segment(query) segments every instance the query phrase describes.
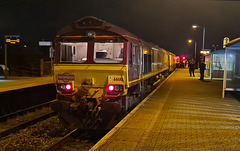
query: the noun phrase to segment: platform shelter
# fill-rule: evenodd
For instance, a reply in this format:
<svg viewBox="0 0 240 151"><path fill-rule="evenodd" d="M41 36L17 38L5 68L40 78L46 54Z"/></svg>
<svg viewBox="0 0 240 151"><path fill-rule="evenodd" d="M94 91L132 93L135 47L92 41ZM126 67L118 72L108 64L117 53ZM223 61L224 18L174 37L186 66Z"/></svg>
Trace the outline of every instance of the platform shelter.
<svg viewBox="0 0 240 151"><path fill-rule="evenodd" d="M240 38L236 38L238 39L235 39L226 44L225 53L224 75L223 84L223 91L222 96L224 99L225 95L225 92L228 91L239 91L240 93Z"/></svg>

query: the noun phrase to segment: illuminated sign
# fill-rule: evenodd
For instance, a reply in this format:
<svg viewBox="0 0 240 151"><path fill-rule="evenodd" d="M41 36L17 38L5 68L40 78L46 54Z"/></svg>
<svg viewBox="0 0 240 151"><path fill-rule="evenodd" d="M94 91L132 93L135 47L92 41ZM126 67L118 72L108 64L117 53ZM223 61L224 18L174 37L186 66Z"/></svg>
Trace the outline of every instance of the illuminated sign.
<svg viewBox="0 0 240 151"><path fill-rule="evenodd" d="M20 35L5 35L5 42L9 44L19 44L20 42Z"/></svg>
<svg viewBox="0 0 240 151"><path fill-rule="evenodd" d="M52 46L52 42L50 41L39 41L39 46Z"/></svg>

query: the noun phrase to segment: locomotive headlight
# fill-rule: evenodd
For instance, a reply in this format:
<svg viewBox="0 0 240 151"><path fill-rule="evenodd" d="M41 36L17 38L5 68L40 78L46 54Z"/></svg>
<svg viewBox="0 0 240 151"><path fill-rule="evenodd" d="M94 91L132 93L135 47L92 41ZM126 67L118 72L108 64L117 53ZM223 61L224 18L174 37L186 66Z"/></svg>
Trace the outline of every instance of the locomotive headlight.
<svg viewBox="0 0 240 151"><path fill-rule="evenodd" d="M61 84L57 84L57 90L58 90L64 93L70 93L74 91L73 83L59 83Z"/></svg>
<svg viewBox="0 0 240 151"><path fill-rule="evenodd" d="M117 94L123 92L123 85L109 85L108 88L108 94Z"/></svg>
<svg viewBox="0 0 240 151"><path fill-rule="evenodd" d="M113 85L109 85L108 88L109 91L114 91L114 86Z"/></svg>

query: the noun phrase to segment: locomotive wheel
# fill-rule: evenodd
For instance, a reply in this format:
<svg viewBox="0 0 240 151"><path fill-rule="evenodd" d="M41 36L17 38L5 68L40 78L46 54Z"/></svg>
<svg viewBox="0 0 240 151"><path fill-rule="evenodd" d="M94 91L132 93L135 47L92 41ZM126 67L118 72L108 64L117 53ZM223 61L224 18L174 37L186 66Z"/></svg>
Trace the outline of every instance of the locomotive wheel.
<svg viewBox="0 0 240 151"><path fill-rule="evenodd" d="M120 104L118 102L114 101L115 102L104 102L102 105L102 115L103 119L101 124L100 125L100 129L110 129L118 122L120 118L118 118L121 113L122 109Z"/></svg>

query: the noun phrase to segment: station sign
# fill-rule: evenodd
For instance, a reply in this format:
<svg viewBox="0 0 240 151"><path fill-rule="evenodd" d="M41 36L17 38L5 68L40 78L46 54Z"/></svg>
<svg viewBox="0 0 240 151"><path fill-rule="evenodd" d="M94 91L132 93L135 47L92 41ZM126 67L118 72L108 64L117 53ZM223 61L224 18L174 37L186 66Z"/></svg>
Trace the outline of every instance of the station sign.
<svg viewBox="0 0 240 151"><path fill-rule="evenodd" d="M19 44L20 42L20 35L5 35L5 42L9 44Z"/></svg>
<svg viewBox="0 0 240 151"><path fill-rule="evenodd" d="M52 46L52 42L50 41L39 41L39 46Z"/></svg>

